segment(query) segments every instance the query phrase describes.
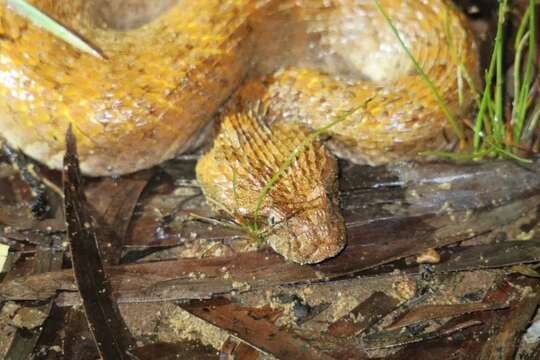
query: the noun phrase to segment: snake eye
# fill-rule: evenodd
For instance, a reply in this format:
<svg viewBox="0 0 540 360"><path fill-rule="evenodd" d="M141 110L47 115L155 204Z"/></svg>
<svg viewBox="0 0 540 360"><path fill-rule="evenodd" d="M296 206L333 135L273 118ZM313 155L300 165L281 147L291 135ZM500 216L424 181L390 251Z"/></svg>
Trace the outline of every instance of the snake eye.
<svg viewBox="0 0 540 360"><path fill-rule="evenodd" d="M268 225L272 226L276 225L279 221L278 215L279 216L276 212L272 211L271 211L267 219Z"/></svg>

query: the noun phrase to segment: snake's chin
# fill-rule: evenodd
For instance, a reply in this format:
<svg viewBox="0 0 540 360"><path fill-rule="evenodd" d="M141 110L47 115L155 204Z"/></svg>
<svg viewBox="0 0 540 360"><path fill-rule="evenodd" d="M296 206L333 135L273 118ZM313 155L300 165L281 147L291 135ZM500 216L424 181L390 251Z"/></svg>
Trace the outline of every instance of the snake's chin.
<svg viewBox="0 0 540 360"><path fill-rule="evenodd" d="M277 252L288 260L301 264L314 264L337 255L342 251L346 243L345 228L343 219L338 210L330 209L311 209L289 219L276 227L266 239L269 245Z"/></svg>

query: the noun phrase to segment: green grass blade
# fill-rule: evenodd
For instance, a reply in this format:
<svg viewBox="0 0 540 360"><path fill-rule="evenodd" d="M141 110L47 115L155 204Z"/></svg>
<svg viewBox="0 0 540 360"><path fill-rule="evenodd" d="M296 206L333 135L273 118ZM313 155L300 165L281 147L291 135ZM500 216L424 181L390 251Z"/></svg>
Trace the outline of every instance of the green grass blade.
<svg viewBox="0 0 540 360"><path fill-rule="evenodd" d="M480 93L470 73L464 64L463 59L460 53L457 49L454 43L453 36L450 26L449 8L445 10L444 23L445 39L454 63L458 64L457 72L459 105L462 106L464 102L463 83L463 78L473 94L474 100L479 107L480 103ZM451 7L456 5L450 4Z"/></svg>
<svg viewBox="0 0 540 360"><path fill-rule="evenodd" d="M504 43L504 25L506 21L507 5L507 0L503 0L499 9L499 22L496 37L496 44L495 49L496 63L495 86L495 115L492 119L493 131L493 135L495 142L499 144L503 143L505 134L504 117L504 102L503 85L505 80L503 71L504 59L504 53L503 49Z"/></svg>
<svg viewBox="0 0 540 360"><path fill-rule="evenodd" d="M504 148L498 147L500 148L494 148L494 150L504 157L509 158L522 163L529 164L530 164L534 162L530 159L524 158L515 154L510 151L504 149Z"/></svg>
<svg viewBox="0 0 540 360"><path fill-rule="evenodd" d="M512 105L512 124L516 124L518 115L519 100L520 98L519 94L521 89L521 71L522 55L525 48L528 42L529 34L528 32L518 37L515 46L514 67L513 71L514 81L513 87L514 91L514 97Z"/></svg>
<svg viewBox="0 0 540 360"><path fill-rule="evenodd" d="M540 116L540 105L537 105L537 107L531 116L527 126L524 131L522 136L523 140L527 141L531 140L530 139L533 135L535 131L535 130L539 124Z"/></svg>
<svg viewBox="0 0 540 360"><path fill-rule="evenodd" d="M536 17L535 0L529 0L529 5L526 14L528 17L524 19L524 21L528 20L528 50L524 73L523 80L519 89L515 89L518 91L515 95L518 99L516 104L517 106L517 110L515 109L516 116L513 125L513 138L515 142L519 142L521 139L524 125L530 103L530 99L531 89L533 84L537 49L536 46ZM520 67L520 64L514 64L514 66Z"/></svg>
<svg viewBox="0 0 540 360"><path fill-rule="evenodd" d="M432 156L456 161L473 160L484 157L489 154L489 150L483 149L478 152L467 152L467 153L444 151L425 151L418 154L421 156Z"/></svg>
<svg viewBox="0 0 540 360"><path fill-rule="evenodd" d="M48 31L57 37L65 41L79 50L98 58L103 59L102 54L83 40L81 38L41 11L28 3L24 0L8 0L7 3L12 6L16 12L30 21L34 24Z"/></svg>
<svg viewBox="0 0 540 360"><path fill-rule="evenodd" d="M485 76L485 85L479 109L475 120L473 140L473 146L475 151L479 151L482 145L481 141L482 137L481 134L484 133L484 139L490 135L486 130L488 123L486 116L486 112L491 112L491 108L494 107L493 100L491 96L491 89L497 66L498 54L502 50L503 40L503 35L505 16L507 9L507 0L502 0L499 6L499 14L494 48L492 53L488 70ZM490 117L492 119L496 117L496 107Z"/></svg>
<svg viewBox="0 0 540 360"><path fill-rule="evenodd" d="M240 202L239 197L237 185L237 175L236 168L233 168L232 171L233 172L232 177L233 197L234 197L235 211L239 213L240 206Z"/></svg>
<svg viewBox="0 0 540 360"><path fill-rule="evenodd" d="M191 213L188 215L188 219L193 220L195 220L208 223L214 225L236 230L245 230L242 226L217 219L204 216L195 213Z"/></svg>
<svg viewBox="0 0 540 360"><path fill-rule="evenodd" d="M522 55L528 40L530 34L526 31L529 23L528 18L530 14L530 8L528 7L526 11L521 20L516 36L514 47L515 54L514 59L514 74L513 72L514 80L514 93L512 117L512 122L514 125L517 120L518 102L519 97L518 94L521 87L521 71Z"/></svg>
<svg viewBox="0 0 540 360"><path fill-rule="evenodd" d="M396 37L400 45L412 62L417 72L430 89L441 109L447 118L456 134L457 134L461 141L464 141L464 135L463 126L457 121L452 113L449 109L445 101L442 97L437 87L423 69L409 49L403 40L397 29L394 25L388 14L381 4L379 0L374 0L375 3L379 11L383 16L390 27L393 33Z"/></svg>

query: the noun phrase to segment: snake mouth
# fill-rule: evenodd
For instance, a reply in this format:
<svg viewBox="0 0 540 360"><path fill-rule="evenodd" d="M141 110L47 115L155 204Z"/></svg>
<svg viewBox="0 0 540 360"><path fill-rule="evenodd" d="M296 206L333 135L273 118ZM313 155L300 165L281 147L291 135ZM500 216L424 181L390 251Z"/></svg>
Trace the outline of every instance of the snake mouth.
<svg viewBox="0 0 540 360"><path fill-rule="evenodd" d="M275 227L274 231L267 236L267 241L273 249L287 259L300 264L314 264L335 256L340 253L344 247L346 242L344 222L342 217L338 210L331 208L318 208L307 210L287 220Z"/></svg>

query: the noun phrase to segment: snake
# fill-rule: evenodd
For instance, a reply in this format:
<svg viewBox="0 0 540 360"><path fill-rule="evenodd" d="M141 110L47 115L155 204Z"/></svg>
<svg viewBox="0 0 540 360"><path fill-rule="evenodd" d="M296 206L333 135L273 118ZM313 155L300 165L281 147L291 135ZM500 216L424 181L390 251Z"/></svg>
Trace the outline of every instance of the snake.
<svg viewBox="0 0 540 360"><path fill-rule="evenodd" d="M76 136L82 172L90 176L121 175L154 166L181 154L212 134L213 144L197 163L197 178L212 209L238 220L254 225L267 243L287 259L301 264L318 263L339 253L346 244L345 228L337 199L337 156L356 163L375 165L416 158L421 150L450 147L456 137L447 116L464 117L473 105L474 85L480 84L478 47L465 15L449 0L163 0L146 5L140 0L118 1L92 0L32 0L28 2L92 45L102 56L84 53L18 14L8 0L0 1L0 133L8 144L49 167L61 170L66 129L71 125ZM313 131L325 128L324 138L309 138ZM143 18L134 9L141 7L146 11Z"/></svg>

